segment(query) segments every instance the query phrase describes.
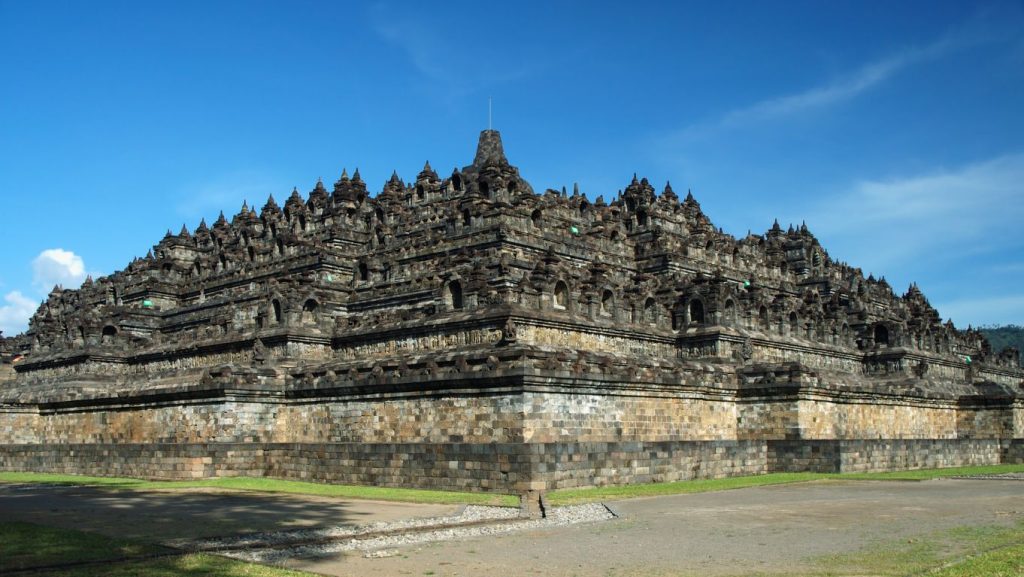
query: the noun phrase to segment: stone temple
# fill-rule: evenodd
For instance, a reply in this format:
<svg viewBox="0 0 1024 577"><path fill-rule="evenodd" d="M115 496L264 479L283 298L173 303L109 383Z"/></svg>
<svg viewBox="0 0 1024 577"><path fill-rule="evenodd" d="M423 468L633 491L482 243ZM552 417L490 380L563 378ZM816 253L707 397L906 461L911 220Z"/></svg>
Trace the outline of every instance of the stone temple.
<svg viewBox="0 0 1024 577"><path fill-rule="evenodd" d="M946 324L915 285L899 297L886 282L832 259L805 225L737 239L716 228L689 193L682 202L668 184L659 195L646 179L634 178L612 201L552 190L537 195L506 158L498 131L485 130L472 163L443 179L427 164L410 185L395 175L373 196L357 173L342 175L330 191L319 181L306 199L295 190L281 208L271 197L259 211L244 205L238 215L165 236L147 255L108 277L87 280L79 290L54 289L23 335L0 340L0 469L173 479L218 476L263 476L345 483L533 494L558 488L796 471L868 471L1024 461L1024 392L1017 350L994 353L982 335Z"/></svg>

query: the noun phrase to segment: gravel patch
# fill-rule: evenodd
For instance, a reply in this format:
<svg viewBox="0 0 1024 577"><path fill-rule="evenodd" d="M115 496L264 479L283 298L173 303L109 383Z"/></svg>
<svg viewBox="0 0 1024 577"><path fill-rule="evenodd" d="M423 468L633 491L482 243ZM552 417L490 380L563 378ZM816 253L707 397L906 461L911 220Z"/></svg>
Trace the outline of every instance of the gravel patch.
<svg viewBox="0 0 1024 577"><path fill-rule="evenodd" d="M201 539L182 539L166 541L163 544L171 547L193 551L218 551L238 549L265 548L316 541L335 540L386 533L401 532L441 526L508 520L518 518L518 509L506 507L494 507L467 505L456 515L437 517L411 519L389 522L377 522L359 525L347 525L245 534L236 536Z"/></svg>
<svg viewBox="0 0 1024 577"><path fill-rule="evenodd" d="M956 479L981 480L1011 480L1024 481L1024 472L1017 472L1013 473L991 474L957 476L952 478Z"/></svg>
<svg viewBox="0 0 1024 577"><path fill-rule="evenodd" d="M258 563L279 563L291 558L316 559L342 552L360 551L368 558L382 558L397 555L399 547L436 542L506 534L520 531L610 520L616 516L602 504L589 504L548 509L546 519L518 519L518 509L499 507L467 506L460 515L386 523L378 523L357 527L350 526L249 535L224 539L210 539L185 543L166 543L171 546L195 550L218 551L225 556Z"/></svg>

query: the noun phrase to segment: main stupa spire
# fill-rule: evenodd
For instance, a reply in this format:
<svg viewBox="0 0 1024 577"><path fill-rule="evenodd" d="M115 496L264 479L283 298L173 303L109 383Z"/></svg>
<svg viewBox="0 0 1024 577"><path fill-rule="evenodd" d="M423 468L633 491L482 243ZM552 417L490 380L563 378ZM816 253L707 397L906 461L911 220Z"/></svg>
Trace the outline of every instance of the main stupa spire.
<svg viewBox="0 0 1024 577"><path fill-rule="evenodd" d="M491 129L481 131L475 158L472 165L478 168L489 165L497 165L501 166L508 165L503 149L500 133L501 132Z"/></svg>

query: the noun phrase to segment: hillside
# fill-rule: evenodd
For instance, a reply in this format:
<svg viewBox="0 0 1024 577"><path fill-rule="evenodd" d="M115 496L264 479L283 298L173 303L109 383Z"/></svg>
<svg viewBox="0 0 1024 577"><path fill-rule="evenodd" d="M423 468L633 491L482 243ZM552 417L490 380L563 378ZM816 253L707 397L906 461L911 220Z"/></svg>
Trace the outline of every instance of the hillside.
<svg viewBox="0 0 1024 577"><path fill-rule="evenodd" d="M1019 350L1024 351L1024 327L1016 325L1007 325L1005 326L996 326L980 327L979 329L989 341L993 352L997 352L1008 346L1016 347Z"/></svg>

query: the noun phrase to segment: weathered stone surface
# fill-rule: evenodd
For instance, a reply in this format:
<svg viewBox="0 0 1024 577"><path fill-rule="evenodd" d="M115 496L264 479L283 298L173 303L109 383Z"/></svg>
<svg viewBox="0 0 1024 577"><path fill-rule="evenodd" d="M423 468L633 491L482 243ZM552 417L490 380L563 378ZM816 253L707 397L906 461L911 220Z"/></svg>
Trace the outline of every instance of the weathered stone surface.
<svg viewBox="0 0 1024 577"><path fill-rule="evenodd" d="M271 197L259 212L246 205L232 218L165 236L147 255L108 277L88 279L79 290L55 289L33 317L27 334L0 340L0 468L166 478L250 475L385 485L529 492L528 504L551 488L714 477L788 470L852 471L1020 461L1024 436L1024 376L1015 350L994 354L980 333L944 323L915 285L899 297L886 282L831 259L805 225L735 239L713 226L691 194L681 201L668 184L659 196L647 180L634 178L612 202L551 190L538 195L505 156L499 133L483 131L474 162L443 179L427 164L411 184L394 175L373 198L357 172L343 173L330 191L319 181L306 198L294 190L282 207Z"/></svg>

